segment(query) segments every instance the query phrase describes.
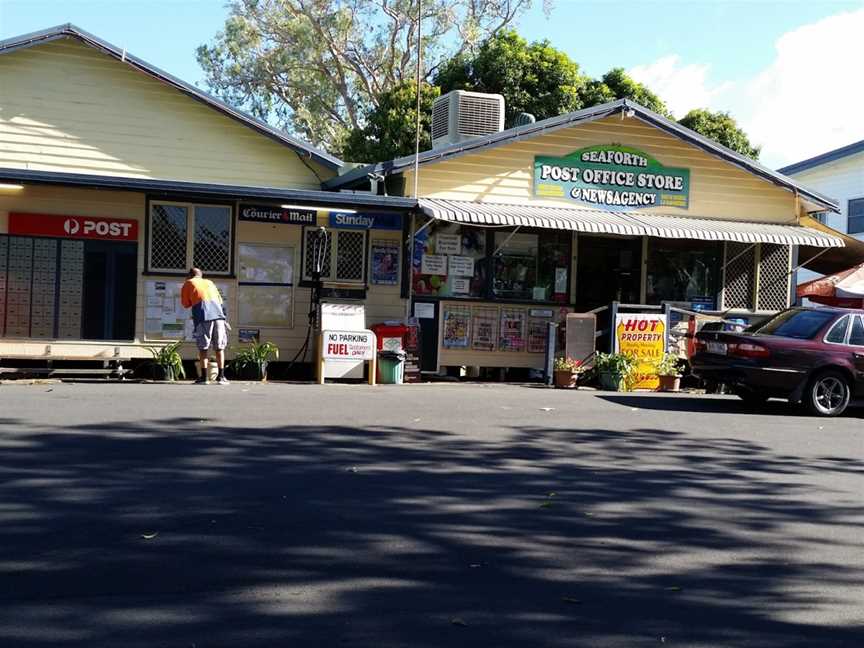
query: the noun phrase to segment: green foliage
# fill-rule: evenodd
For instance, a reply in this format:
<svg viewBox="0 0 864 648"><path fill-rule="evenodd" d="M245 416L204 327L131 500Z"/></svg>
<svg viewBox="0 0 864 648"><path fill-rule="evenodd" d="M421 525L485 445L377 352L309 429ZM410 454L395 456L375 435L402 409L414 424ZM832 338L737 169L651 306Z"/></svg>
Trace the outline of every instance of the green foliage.
<svg viewBox="0 0 864 648"><path fill-rule="evenodd" d="M182 344L182 341L177 341L161 347L146 347L154 358L153 362L157 365L163 367L166 371L167 376L170 381L176 378L185 379L186 375L182 362L182 358L179 352L179 348Z"/></svg>
<svg viewBox="0 0 864 648"><path fill-rule="evenodd" d="M580 361L569 357L560 356L555 358L553 366L553 371L567 371L578 374L583 372L585 368Z"/></svg>
<svg viewBox="0 0 864 648"><path fill-rule="evenodd" d="M231 361L232 368L238 372L247 367L254 367L258 369L262 378L266 380L266 368L268 363L273 360L278 360L279 356L279 350L277 346L270 342L261 342L259 343L252 343L240 350Z"/></svg>
<svg viewBox="0 0 864 648"><path fill-rule="evenodd" d="M474 55L464 54L452 58L441 67L435 79L443 94L456 89L501 94L505 100L505 126L510 127L519 113L528 112L539 120L577 110L583 105L580 93L588 80L580 73L579 66L566 53L553 47L548 40L529 43L512 30L503 30L483 42Z"/></svg>
<svg viewBox="0 0 864 648"><path fill-rule="evenodd" d="M753 146L746 134L728 112L713 112L703 109L693 109L679 121L680 124L705 136L747 157L757 160L760 154L761 147Z"/></svg>
<svg viewBox="0 0 864 648"><path fill-rule="evenodd" d="M352 130L349 134L341 154L344 159L356 162L370 162L393 159L414 152L416 132L416 83L410 80L386 91L379 97L377 106L366 114L365 127ZM431 117L433 101L440 95L439 87L421 83L421 151L431 148Z"/></svg>
<svg viewBox="0 0 864 648"><path fill-rule="evenodd" d="M417 28L418 0L233 0L223 30L209 43L197 48L197 59L205 74L206 85L215 95L315 144L338 152L344 145L348 132L365 127L364 116L388 90L416 77ZM422 0L421 79L427 79L442 60L475 47L477 43L517 20L531 5L533 0Z"/></svg>
<svg viewBox="0 0 864 648"><path fill-rule="evenodd" d="M596 353L594 365L598 372L604 372L618 375L623 377L629 375L634 369L637 363L637 359L634 355L625 353L601 353Z"/></svg>
<svg viewBox="0 0 864 648"><path fill-rule="evenodd" d="M671 376L680 377L681 373L681 364L682 360L675 354L671 353L666 353L656 365L657 374L661 376Z"/></svg>
<svg viewBox="0 0 864 648"><path fill-rule="evenodd" d="M605 103L619 99L630 99L644 107L663 116L671 118L671 114L663 101L654 93L644 85L632 79L623 68L613 68L600 79L590 80L582 91L582 101L586 107Z"/></svg>

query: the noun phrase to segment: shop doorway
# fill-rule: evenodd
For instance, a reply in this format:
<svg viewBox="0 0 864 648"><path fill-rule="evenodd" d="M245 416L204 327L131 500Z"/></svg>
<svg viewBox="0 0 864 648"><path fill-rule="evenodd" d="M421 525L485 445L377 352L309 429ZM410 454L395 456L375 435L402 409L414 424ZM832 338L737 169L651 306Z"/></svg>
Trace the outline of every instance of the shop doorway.
<svg viewBox="0 0 864 648"><path fill-rule="evenodd" d="M133 340L135 331L135 318L137 270L137 245L133 243L86 241L84 252L82 338L92 340Z"/></svg>
<svg viewBox="0 0 864 648"><path fill-rule="evenodd" d="M580 235L578 241L576 285L576 310L583 312L607 305L614 301L625 303L639 303L641 288L642 242L641 238L618 238Z"/></svg>

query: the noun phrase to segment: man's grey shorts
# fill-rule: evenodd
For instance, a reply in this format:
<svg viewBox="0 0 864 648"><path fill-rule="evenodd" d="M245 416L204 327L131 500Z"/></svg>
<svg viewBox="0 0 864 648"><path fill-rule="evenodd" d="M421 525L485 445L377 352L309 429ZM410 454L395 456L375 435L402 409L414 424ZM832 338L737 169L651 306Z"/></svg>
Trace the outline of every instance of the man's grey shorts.
<svg viewBox="0 0 864 648"><path fill-rule="evenodd" d="M207 351L214 347L217 350L224 350L227 345L227 329L225 320L219 320L204 321L197 325L193 333L193 336L200 351Z"/></svg>

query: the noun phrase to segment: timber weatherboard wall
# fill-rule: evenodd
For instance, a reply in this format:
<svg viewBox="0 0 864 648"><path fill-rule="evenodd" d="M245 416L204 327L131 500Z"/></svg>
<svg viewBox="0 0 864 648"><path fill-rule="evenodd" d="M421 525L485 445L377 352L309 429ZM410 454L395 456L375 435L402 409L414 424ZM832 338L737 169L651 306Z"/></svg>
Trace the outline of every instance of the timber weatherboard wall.
<svg viewBox="0 0 864 648"><path fill-rule="evenodd" d="M151 357L144 345L160 345L164 340L145 337L146 296L145 281L160 281L181 284L184 278L176 275L144 274L146 235L145 219L147 195L143 193L36 185L28 185L19 191L0 191L0 234L8 234L8 213L17 212L131 219L139 222L135 330L134 341L85 341L42 339L0 339L0 356L22 356L44 357L49 346L53 355L86 356L96 359L113 357L115 348L120 348L123 357L147 358ZM298 285L301 272L301 226L237 221L237 202L232 202L235 232L234 243L235 272L237 268L237 251L240 243L262 243L294 247L295 275L293 318L280 327L247 326L260 330L261 340L271 341L280 348L280 357L286 361L293 357L305 339L311 291ZM364 301L367 325L401 319L405 312L405 300L400 297L400 285L368 285L367 297ZM238 316L238 278L211 276L215 282L227 284L229 291L227 305L229 320L234 328L229 337L228 358L232 357L239 347L238 336L241 325ZM368 234L369 239L401 242L402 231L372 230ZM182 354L189 359L195 356L194 344L187 343ZM322 226L328 223L328 210L319 210L318 221ZM371 270L367 256L367 276Z"/></svg>
<svg viewBox="0 0 864 648"><path fill-rule="evenodd" d="M3 93L0 114L0 167L212 183L306 189L320 189L320 180L332 177L335 173L309 160L301 160L296 152L162 83L76 40L62 39L4 54L0 59L0 87Z"/></svg>
<svg viewBox="0 0 864 648"><path fill-rule="evenodd" d="M537 198L533 194L534 155L565 156L578 149L597 144L621 144L643 150L668 167L690 168L690 200L688 209L656 207L644 211L674 215L791 224L797 221L795 197L792 193L640 121L615 115L604 119L441 161L428 163L420 167L419 195L428 198L517 204L529 201L533 204L564 207L575 203L564 199ZM407 187L413 186L413 170L405 173Z"/></svg>
<svg viewBox="0 0 864 648"><path fill-rule="evenodd" d="M835 160L798 172L792 172L794 178L838 200L840 208L840 214L828 213L825 221L826 225L844 233L848 233L848 203L850 199L864 198L864 151L850 156ZM850 235L864 241L864 231Z"/></svg>

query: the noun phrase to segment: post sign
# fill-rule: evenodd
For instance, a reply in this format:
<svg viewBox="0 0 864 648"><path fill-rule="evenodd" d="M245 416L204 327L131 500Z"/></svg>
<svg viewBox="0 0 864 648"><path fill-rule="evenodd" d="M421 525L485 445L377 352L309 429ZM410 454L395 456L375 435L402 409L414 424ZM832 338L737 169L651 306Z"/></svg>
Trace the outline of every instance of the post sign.
<svg viewBox="0 0 864 648"><path fill-rule="evenodd" d="M655 207L674 207L686 209L689 204L689 169L666 167L647 153L634 148L618 145L596 145L575 151L565 157L536 156L534 168L534 194L540 197L563 198L606 209L628 210Z"/></svg>
<svg viewBox="0 0 864 648"><path fill-rule="evenodd" d="M660 386L656 366L666 351L668 322L664 313L617 313L615 325L615 352L634 354L638 360L635 370L636 376L632 388L654 390Z"/></svg>
<svg viewBox="0 0 864 648"><path fill-rule="evenodd" d="M8 234L82 239L91 239L113 241L138 241L138 222L134 220L97 217L38 214L13 212L8 215Z"/></svg>
<svg viewBox="0 0 864 648"><path fill-rule="evenodd" d="M376 350L376 339L374 333L370 331L343 331L323 330L322 335L322 357L326 359L349 360L373 360Z"/></svg>
<svg viewBox="0 0 864 648"><path fill-rule="evenodd" d="M290 208L286 208L264 205L254 205L242 204L239 210L239 220L244 221L271 223L301 224L304 225L315 225L317 221L317 211L313 209Z"/></svg>

